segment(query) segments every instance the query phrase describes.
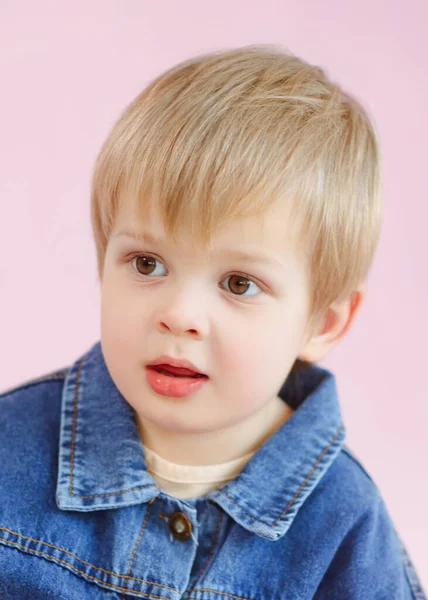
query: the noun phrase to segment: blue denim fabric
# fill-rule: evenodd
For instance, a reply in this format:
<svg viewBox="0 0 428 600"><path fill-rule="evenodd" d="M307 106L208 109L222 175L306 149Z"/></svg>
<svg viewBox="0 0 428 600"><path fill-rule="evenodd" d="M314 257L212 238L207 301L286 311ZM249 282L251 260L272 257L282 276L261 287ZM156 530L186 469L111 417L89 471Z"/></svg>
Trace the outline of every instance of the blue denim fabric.
<svg viewBox="0 0 428 600"><path fill-rule="evenodd" d="M99 341L72 366L21 385L0 396L0 593L1 599L116 599L128 598L226 600L388 600L427 599L410 559L398 536L377 487L344 442L345 434L333 373L314 365L296 377L288 377L278 394L297 410L263 445L234 480L203 497L181 500L162 492L148 472L133 410L121 395L107 371ZM187 516L193 529L189 538L181 541L173 533L168 516L177 511Z"/></svg>

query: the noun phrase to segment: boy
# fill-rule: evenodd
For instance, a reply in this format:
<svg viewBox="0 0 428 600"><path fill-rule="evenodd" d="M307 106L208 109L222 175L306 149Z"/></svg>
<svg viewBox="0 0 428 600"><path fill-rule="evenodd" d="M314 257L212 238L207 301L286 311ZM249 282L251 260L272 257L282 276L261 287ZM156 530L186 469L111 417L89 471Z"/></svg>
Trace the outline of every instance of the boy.
<svg viewBox="0 0 428 600"><path fill-rule="evenodd" d="M72 365L4 393L0 400L0 543L0 590L4 598L107 598L291 600L401 600L426 598L414 568L396 532L377 487L346 445L334 374L316 365L346 334L360 308L381 227L382 210L378 147L371 123L360 104L328 79L323 71L275 48L254 46L199 56L178 65L154 80L124 112L100 151L93 178L92 215L102 299L101 339Z"/></svg>

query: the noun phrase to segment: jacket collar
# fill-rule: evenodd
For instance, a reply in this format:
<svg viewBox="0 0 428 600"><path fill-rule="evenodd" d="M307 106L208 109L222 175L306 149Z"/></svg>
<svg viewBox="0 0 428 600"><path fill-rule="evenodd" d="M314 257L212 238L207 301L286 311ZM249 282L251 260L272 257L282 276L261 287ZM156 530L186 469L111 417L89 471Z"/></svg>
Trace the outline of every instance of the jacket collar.
<svg viewBox="0 0 428 600"><path fill-rule="evenodd" d="M295 409L294 413L257 451L237 477L221 488L212 491L204 498L217 504L244 528L268 540L276 540L286 533L300 508L318 484L338 455L344 443L346 433L342 420L334 375L326 369L311 365L297 376L288 376L278 394ZM109 374L102 354L101 341L97 343L69 368L64 384L62 397L59 449L59 464L56 497L59 509L83 511L103 510L145 503L164 493L157 485L148 471L133 409L120 393ZM184 506L192 500L176 500Z"/></svg>

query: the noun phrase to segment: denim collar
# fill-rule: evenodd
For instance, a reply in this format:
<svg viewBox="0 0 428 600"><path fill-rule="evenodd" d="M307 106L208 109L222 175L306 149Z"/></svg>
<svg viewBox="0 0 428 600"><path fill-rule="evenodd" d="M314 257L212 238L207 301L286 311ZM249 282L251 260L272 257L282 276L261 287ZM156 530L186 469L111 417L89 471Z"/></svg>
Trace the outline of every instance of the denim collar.
<svg viewBox="0 0 428 600"><path fill-rule="evenodd" d="M335 377L331 372L312 364L297 375L289 376L283 384L278 394L296 410L293 415L260 447L236 478L220 488L212 491L201 499L177 499L177 504L184 507L197 501L211 501L218 505L244 528L268 540L276 540L286 533L300 508L321 480L340 452L346 435L338 399ZM133 409L120 393L108 372L102 352L101 341L97 343L68 369L62 393L58 474L56 494L57 505L61 510L86 511L103 510L146 503L165 492L159 488L148 471Z"/></svg>

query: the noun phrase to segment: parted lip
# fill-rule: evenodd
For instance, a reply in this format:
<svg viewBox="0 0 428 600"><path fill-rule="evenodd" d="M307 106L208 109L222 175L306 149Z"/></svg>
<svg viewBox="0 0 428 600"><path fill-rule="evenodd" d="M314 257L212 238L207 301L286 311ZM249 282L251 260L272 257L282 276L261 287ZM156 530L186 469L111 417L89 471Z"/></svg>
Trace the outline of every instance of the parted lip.
<svg viewBox="0 0 428 600"><path fill-rule="evenodd" d="M154 366L162 364L174 366L175 367L188 369L193 371L198 374L205 375L199 368L189 361L184 359L176 359L172 357L165 355L161 355L149 363L145 366Z"/></svg>

